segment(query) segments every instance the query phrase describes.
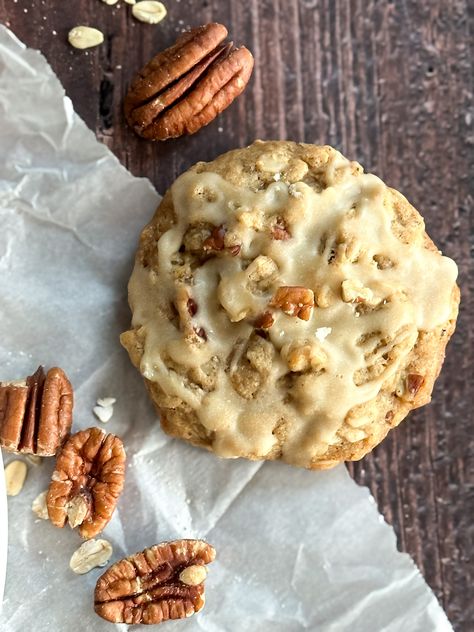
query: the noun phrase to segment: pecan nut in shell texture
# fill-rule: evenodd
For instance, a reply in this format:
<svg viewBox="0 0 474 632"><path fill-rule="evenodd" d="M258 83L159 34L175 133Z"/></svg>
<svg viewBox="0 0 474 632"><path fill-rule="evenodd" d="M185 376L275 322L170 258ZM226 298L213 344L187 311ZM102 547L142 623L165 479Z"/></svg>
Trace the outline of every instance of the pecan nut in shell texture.
<svg viewBox="0 0 474 632"><path fill-rule="evenodd" d="M244 47L234 48L232 43L226 44L227 30L222 24L211 23L183 33L174 45L158 54L142 69L134 80L124 101L124 110L127 121L137 134L152 140L164 140L187 134L193 134L216 118L245 89L253 69L253 55Z"/></svg>
<svg viewBox="0 0 474 632"><path fill-rule="evenodd" d="M103 618L114 623L143 624L157 624L167 620L189 617L204 607L204 581L206 574L203 567L215 559L215 548L201 540L188 540L184 539L156 545L113 564L97 581L94 598L96 613Z"/></svg>
<svg viewBox="0 0 474 632"><path fill-rule="evenodd" d="M98 428L91 428L79 432L69 437L58 456L47 496L48 513L51 521L55 526L62 527L68 522L72 528L78 527L80 535L87 539L93 538L102 531L111 518L124 485L125 471L125 452L121 439Z"/></svg>
<svg viewBox="0 0 474 632"><path fill-rule="evenodd" d="M62 369L56 367L52 368L46 373L41 365L34 374L20 381L0 383L0 446L8 451L41 456L53 456L68 435L72 422L73 390L70 382Z"/></svg>

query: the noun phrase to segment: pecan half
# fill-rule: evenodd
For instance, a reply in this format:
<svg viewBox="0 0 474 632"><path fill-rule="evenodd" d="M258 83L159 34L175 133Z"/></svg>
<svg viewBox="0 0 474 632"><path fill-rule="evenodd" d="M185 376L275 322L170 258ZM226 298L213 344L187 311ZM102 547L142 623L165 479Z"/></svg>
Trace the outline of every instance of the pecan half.
<svg viewBox="0 0 474 632"><path fill-rule="evenodd" d="M156 55L139 73L133 82L124 102L124 110L127 121L137 134L152 140L162 140L196 132L202 127L208 124L221 112L244 90L253 69L253 57L245 47L233 48L233 44L223 44L228 32L223 25L211 23L183 33L174 45Z"/></svg>
<svg viewBox="0 0 474 632"><path fill-rule="evenodd" d="M73 435L67 440L57 458L56 467L48 490L47 504L50 520L54 525L63 528L68 521L72 528L79 527L80 536L89 539L101 532L111 518L124 485L125 471L125 453L121 439L112 434L107 434L99 428L89 428Z"/></svg>
<svg viewBox="0 0 474 632"><path fill-rule="evenodd" d="M307 288L299 286L283 286L278 288L274 296L270 301L269 306L278 307L286 314L292 316L296 316L301 319L306 321L310 319L314 303L314 295L313 291Z"/></svg>
<svg viewBox="0 0 474 632"><path fill-rule="evenodd" d="M215 549L202 540L178 540L153 546L113 564L97 581L94 598L95 602L95 612L101 617L114 623L143 624L157 624L167 620L188 617L202 609L204 605L204 584L205 574L196 567L202 567L215 559Z"/></svg>
<svg viewBox="0 0 474 632"><path fill-rule="evenodd" d="M59 367L52 368L45 374L41 365L34 374L20 381L0 383L0 446L8 451L43 456L53 456L69 432L72 423L73 389L65 373Z"/></svg>

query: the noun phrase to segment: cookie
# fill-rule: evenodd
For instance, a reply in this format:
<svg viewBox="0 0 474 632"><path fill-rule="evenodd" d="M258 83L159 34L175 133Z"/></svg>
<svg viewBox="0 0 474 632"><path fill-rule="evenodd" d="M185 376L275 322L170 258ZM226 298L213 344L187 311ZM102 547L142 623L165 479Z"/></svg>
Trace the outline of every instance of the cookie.
<svg viewBox="0 0 474 632"><path fill-rule="evenodd" d="M211 450L220 456L283 460L294 465L315 469L329 468L342 461L359 459L375 447L412 409L428 403L443 361L446 345L453 332L459 304L456 263L441 254L425 232L423 219L403 196L329 146L258 141L246 148L232 151L209 163L198 163L177 179L165 196L152 220L143 230L129 287L129 300L133 316L131 329L120 338L143 378L167 433Z"/></svg>

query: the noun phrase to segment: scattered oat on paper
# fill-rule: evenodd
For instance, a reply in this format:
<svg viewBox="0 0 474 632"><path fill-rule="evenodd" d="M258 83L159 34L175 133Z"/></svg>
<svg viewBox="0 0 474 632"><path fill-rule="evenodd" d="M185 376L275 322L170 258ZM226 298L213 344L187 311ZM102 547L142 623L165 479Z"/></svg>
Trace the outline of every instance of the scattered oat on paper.
<svg viewBox="0 0 474 632"><path fill-rule="evenodd" d="M110 397L106 397L104 398L100 398L96 401L97 405L93 407L93 411L96 416L101 422L106 423L110 420L113 415L113 405L116 401L116 398Z"/></svg>
<svg viewBox="0 0 474 632"><path fill-rule="evenodd" d="M6 491L8 496L16 496L21 492L27 475L27 466L25 462L18 460L13 460L5 468L5 479Z"/></svg>
<svg viewBox="0 0 474 632"><path fill-rule="evenodd" d="M104 539L92 539L83 543L72 555L70 561L70 567L73 572L77 574L83 574L87 573L94 568L105 566L109 560L113 552L112 544Z"/></svg>
<svg viewBox="0 0 474 632"><path fill-rule="evenodd" d="M74 48L81 49L85 49L97 46L103 43L104 39L103 33L98 29L86 26L79 26L72 28L68 35L68 41Z"/></svg>
<svg viewBox="0 0 474 632"><path fill-rule="evenodd" d="M132 8L132 15L138 20L150 24L156 24L162 21L168 13L163 3L153 0L141 0L135 3Z"/></svg>

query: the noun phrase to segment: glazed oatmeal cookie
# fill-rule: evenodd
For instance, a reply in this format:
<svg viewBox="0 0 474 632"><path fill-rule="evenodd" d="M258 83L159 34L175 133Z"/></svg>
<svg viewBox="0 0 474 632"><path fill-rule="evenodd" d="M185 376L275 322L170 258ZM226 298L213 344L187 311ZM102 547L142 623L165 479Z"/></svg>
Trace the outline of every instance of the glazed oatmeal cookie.
<svg viewBox="0 0 474 632"><path fill-rule="evenodd" d="M259 142L225 154L210 163L199 163L178 178L164 197L153 219L143 230L128 291L133 316L131 329L120 337L134 364L140 371L167 433L211 450L220 456L283 460L294 465L319 469L364 456L413 409L429 402L434 383L443 362L446 345L454 329L459 300L455 263L441 254L425 232L423 219L404 197L331 147L285 142Z"/></svg>

